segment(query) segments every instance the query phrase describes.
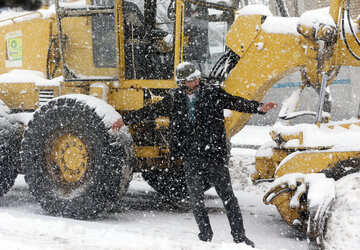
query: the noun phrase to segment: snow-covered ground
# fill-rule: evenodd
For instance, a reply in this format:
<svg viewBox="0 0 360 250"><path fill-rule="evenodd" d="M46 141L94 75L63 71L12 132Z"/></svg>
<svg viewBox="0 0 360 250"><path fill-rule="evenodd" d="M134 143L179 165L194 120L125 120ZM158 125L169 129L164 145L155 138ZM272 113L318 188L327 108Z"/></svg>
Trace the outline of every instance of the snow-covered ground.
<svg viewBox="0 0 360 250"><path fill-rule="evenodd" d="M128 192L124 198L121 206L113 213L109 213L94 221L79 221L49 216L44 213L29 192L23 178L19 177L15 186L0 202L0 249L137 249L185 249L252 249L244 244L236 244L232 243L224 208L212 189L207 194L207 203L212 224L215 234L212 243L202 243L197 238L197 228L188 204L177 206L166 204L159 195L152 191L143 180L139 179L133 181ZM251 191L235 190L241 204L248 237L254 241L258 249L307 249L306 240L296 231L286 225L282 220L274 207L268 207L262 204L262 191Z"/></svg>
<svg viewBox="0 0 360 250"><path fill-rule="evenodd" d="M136 176L132 182L129 190L118 207L113 212L108 213L93 221L81 221L49 216L44 212L31 195L25 182L23 176L18 176L15 185L4 197L0 198L0 249L127 249L162 249L166 250L175 249L185 250L190 249L221 249L225 250L238 249L252 249L244 244L234 244L230 235L230 230L223 207L214 190L210 189L206 196L209 213L214 232L213 242L209 243L200 242L197 238L198 230L188 203L176 205L166 203L161 196L152 190L140 176ZM308 249L307 241L302 234L288 226L281 218L274 206L267 206L263 204L262 199L268 184L261 184L264 186L252 186L247 169L253 167L255 150L237 148L232 150L232 155L230 168L233 179L233 185L242 209L247 236L254 241L257 249ZM268 127L255 127L247 126L233 139L233 143L247 139L246 144L261 144L261 140L267 140Z"/></svg>
<svg viewBox="0 0 360 250"><path fill-rule="evenodd" d="M157 250L161 249L200 250L220 249L224 250L239 249L252 249L248 246L243 244L234 244L230 235L230 230L224 209L213 188L206 193L206 202L215 235L211 243L204 243L197 239L198 230L188 203L176 204L169 204L144 181L137 173L130 185L129 191L114 210L101 216L95 220L89 221L82 221L50 216L45 213L37 203L30 193L22 175L18 177L14 186L4 197L0 198L0 250L25 249L75 249L85 250L92 249ZM253 169L256 150L235 147L231 150L232 155L229 166L232 177L235 193L239 200L243 215L247 236L255 242L257 249L286 249L290 250L315 249L313 244L308 245L306 238L303 234L287 225L282 219L274 206L265 206L262 201L265 192L270 189L271 183L263 183L257 186L253 186L248 173ZM359 215L360 203L360 174L355 174L342 179L336 183L336 200L332 210L325 242L328 249L345 250L360 249L360 243L357 239L360 235ZM270 139L268 134L270 127L247 126L231 140L233 145L260 145Z"/></svg>

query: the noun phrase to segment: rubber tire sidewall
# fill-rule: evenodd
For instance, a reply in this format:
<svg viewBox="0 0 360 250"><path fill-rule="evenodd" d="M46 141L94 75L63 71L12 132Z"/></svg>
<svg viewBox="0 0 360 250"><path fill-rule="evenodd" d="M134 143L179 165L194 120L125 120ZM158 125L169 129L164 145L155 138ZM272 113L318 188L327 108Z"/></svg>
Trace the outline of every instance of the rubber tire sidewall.
<svg viewBox="0 0 360 250"><path fill-rule="evenodd" d="M67 217L78 219L87 219L95 217L101 212L105 210L110 203L119 198L119 194L124 186L122 182L122 166L126 166L128 162L127 156L123 147L115 143L116 138L112 138L101 119L94 110L82 102L78 102L74 99L61 98L49 102L34 114L33 120L29 124L25 132L22 144L22 153L23 167L25 174L25 179L29 186L31 192L43 208L52 215ZM59 187L46 169L45 149L49 146L48 143L49 138L60 130L73 130L80 134L87 141L90 146L90 150L91 158L89 158L91 168L84 184L69 196L64 195L59 192Z"/></svg>
<svg viewBox="0 0 360 250"><path fill-rule="evenodd" d="M10 126L11 127L5 126L0 127L0 197L6 194L14 184L20 170L21 165L20 156L21 132L21 126L15 122L10 121L5 117L1 117L1 119L6 119Z"/></svg>
<svg viewBox="0 0 360 250"><path fill-rule="evenodd" d="M142 176L153 189L161 194L170 202L179 202L189 198L186 181L185 174L182 166L176 168L158 169L144 169L142 172ZM212 186L206 182L205 190L207 190Z"/></svg>

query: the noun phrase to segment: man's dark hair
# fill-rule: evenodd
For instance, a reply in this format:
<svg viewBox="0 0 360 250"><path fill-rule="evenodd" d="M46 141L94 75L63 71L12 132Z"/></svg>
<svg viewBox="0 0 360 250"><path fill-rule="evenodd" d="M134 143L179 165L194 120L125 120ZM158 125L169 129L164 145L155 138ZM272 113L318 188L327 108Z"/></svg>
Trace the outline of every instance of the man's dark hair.
<svg viewBox="0 0 360 250"><path fill-rule="evenodd" d="M25 10L35 10L39 9L42 5L42 0L0 0L0 8L8 7L12 8L16 8L19 7L24 9Z"/></svg>

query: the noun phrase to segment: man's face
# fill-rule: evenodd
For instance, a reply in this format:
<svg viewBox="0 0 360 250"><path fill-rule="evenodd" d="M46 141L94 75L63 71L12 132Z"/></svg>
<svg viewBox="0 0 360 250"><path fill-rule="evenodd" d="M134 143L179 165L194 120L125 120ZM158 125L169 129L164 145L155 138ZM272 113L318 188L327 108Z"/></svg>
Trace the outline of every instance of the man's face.
<svg viewBox="0 0 360 250"><path fill-rule="evenodd" d="M199 89L199 83L200 79L198 78L194 79L196 80L188 81L183 82L185 83L186 91L189 94L196 93Z"/></svg>

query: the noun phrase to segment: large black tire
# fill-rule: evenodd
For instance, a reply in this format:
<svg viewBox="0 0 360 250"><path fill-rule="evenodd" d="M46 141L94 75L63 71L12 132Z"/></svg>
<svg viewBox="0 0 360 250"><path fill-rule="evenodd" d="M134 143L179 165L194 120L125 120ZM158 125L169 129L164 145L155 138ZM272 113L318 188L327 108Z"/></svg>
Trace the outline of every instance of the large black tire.
<svg viewBox="0 0 360 250"><path fill-rule="evenodd" d="M176 168L156 169L146 169L142 171L142 176L153 189L161 194L170 202L179 202L184 200L188 198L188 194L187 187L184 170L181 166ZM210 183L205 183L205 190L207 190L211 187Z"/></svg>
<svg viewBox="0 0 360 250"><path fill-rule="evenodd" d="M142 176L153 189L161 194L165 196L168 201L178 202L183 200L187 198L188 196L187 188L186 183L184 171L181 169L173 169L146 169L142 171Z"/></svg>
<svg viewBox="0 0 360 250"><path fill-rule="evenodd" d="M0 197L7 193L14 184L16 178L20 169L20 155L21 131L21 125L15 121L10 117L10 110L0 99Z"/></svg>
<svg viewBox="0 0 360 250"><path fill-rule="evenodd" d="M332 178L336 181L342 178L343 177L353 173L360 172L360 155L355 155L357 156L351 157L351 158L339 161L332 167L327 168L320 172L325 174L327 178Z"/></svg>
<svg viewBox="0 0 360 250"><path fill-rule="evenodd" d="M73 95L54 99L45 104L35 113L24 134L21 156L25 175L25 179L29 186L30 190L45 211L53 215L81 219L90 219L104 211L117 201L126 190L131 179L132 173L131 163L133 156L131 145L131 136L124 129L118 133L114 133L111 129L111 125L120 115L110 106L97 98L80 95Z"/></svg>

